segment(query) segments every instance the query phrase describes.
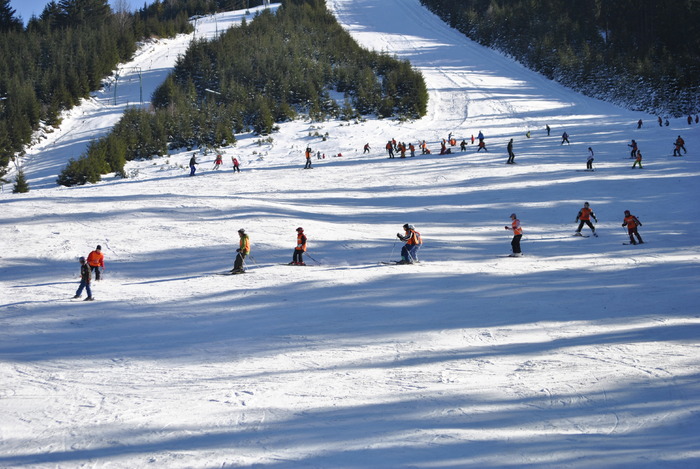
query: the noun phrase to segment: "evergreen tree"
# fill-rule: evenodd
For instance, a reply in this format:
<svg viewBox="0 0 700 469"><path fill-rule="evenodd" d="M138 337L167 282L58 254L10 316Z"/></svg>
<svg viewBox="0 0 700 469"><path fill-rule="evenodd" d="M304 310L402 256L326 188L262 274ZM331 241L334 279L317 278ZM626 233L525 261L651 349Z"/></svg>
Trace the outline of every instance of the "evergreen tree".
<svg viewBox="0 0 700 469"><path fill-rule="evenodd" d="M27 181L23 169L18 169L15 179L15 183L13 189L13 193L24 193L29 192L29 185Z"/></svg>
<svg viewBox="0 0 700 469"><path fill-rule="evenodd" d="M11 8L9 0L0 0L0 32L15 31L23 29L23 24L19 19L15 17L16 11L15 9Z"/></svg>

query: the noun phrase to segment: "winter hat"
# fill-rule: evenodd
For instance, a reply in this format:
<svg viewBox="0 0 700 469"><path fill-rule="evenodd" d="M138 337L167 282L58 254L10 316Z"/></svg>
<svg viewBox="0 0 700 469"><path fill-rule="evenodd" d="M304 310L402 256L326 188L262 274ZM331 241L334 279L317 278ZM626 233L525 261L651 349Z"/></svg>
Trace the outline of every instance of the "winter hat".
<svg viewBox="0 0 700 469"><path fill-rule="evenodd" d="M79 261L81 264L84 263L85 263L85 257L81 257L80 256Z"/></svg>
<svg viewBox="0 0 700 469"><path fill-rule="evenodd" d="M238 233L245 234L245 229L242 228L238 230Z"/></svg>
<svg viewBox="0 0 700 469"><path fill-rule="evenodd" d="M101 245L97 245L96 250L101 250L101 248L102 250Z"/></svg>
<svg viewBox="0 0 700 469"><path fill-rule="evenodd" d="M589 207L589 202L584 202L584 207Z"/></svg>
<svg viewBox="0 0 700 469"><path fill-rule="evenodd" d="M630 211L628 210L626 210L624 211L625 215L630 215Z"/></svg>
<svg viewBox="0 0 700 469"><path fill-rule="evenodd" d="M510 218L514 218L513 219L517 218L516 214L514 213L513 212L510 216Z"/></svg>
<svg viewBox="0 0 700 469"><path fill-rule="evenodd" d="M302 227L298 227L296 230L297 232L301 232L299 231L303 232L304 231Z"/></svg>

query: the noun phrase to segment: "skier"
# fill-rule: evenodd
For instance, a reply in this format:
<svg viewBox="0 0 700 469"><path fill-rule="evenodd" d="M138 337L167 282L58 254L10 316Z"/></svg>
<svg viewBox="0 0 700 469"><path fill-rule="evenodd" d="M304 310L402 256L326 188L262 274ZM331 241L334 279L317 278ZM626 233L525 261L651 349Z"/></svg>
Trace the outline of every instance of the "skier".
<svg viewBox="0 0 700 469"><path fill-rule="evenodd" d="M594 227L590 220L592 218L597 223L598 221L595 215L588 202L585 202L583 207L578 213L576 218L576 222L580 222L575 233L576 236L582 236L581 231L584 225L589 226L592 231L593 236L598 237Z"/></svg>
<svg viewBox="0 0 700 469"><path fill-rule="evenodd" d="M547 124L546 126L547 136L550 136L551 129L549 125Z"/></svg>
<svg viewBox="0 0 700 469"><path fill-rule="evenodd" d="M642 156L641 151L638 150L637 153L635 161L632 167L633 170L638 164L640 169L643 169L642 162Z"/></svg>
<svg viewBox="0 0 700 469"><path fill-rule="evenodd" d="M569 138L569 136L567 132L565 131L562 135L562 140L561 144L562 146L565 142L570 145Z"/></svg>
<svg viewBox="0 0 700 469"><path fill-rule="evenodd" d="M218 154L216 157L214 164L213 170L219 170L221 165L223 164L222 155Z"/></svg>
<svg viewBox="0 0 700 469"><path fill-rule="evenodd" d="M409 224L404 224L403 228L405 232L404 236L397 232L397 238L406 243L402 248L401 253L401 260L398 264L411 264L418 261L417 255L422 243L422 239L420 233L416 231L414 226Z"/></svg>
<svg viewBox="0 0 700 469"><path fill-rule="evenodd" d="M588 147L589 152L586 165L586 169L590 171L593 171L594 151L593 153L592 147Z"/></svg>
<svg viewBox="0 0 700 469"><path fill-rule="evenodd" d="M370 151L370 147L369 143L367 143L364 145L363 154L371 152Z"/></svg>
<svg viewBox="0 0 700 469"><path fill-rule="evenodd" d="M302 227L299 227L296 229L297 233L297 243L294 250L292 263L291 261L290 265L306 266L303 260L303 253L306 252L307 244L307 238Z"/></svg>
<svg viewBox="0 0 700 469"><path fill-rule="evenodd" d="M511 138L507 146L507 151L509 156L507 162L507 164L515 164L514 160L515 156L514 152L513 151L513 138Z"/></svg>
<svg viewBox="0 0 700 469"><path fill-rule="evenodd" d="M630 244L634 245L639 243L640 244L644 243L639 234L637 228L639 226L643 226L636 216L632 215L629 210L625 210L624 214L625 216L622 225L623 227L627 226L628 233L630 240ZM638 241L635 241L634 237L635 235Z"/></svg>
<svg viewBox="0 0 700 469"><path fill-rule="evenodd" d="M526 133L526 138L531 138L531 132L529 129Z"/></svg>
<svg viewBox="0 0 700 469"><path fill-rule="evenodd" d="M91 270L84 257L80 257L79 260L81 267L80 273L81 277L81 281L79 287L76 292L73 298L77 299L81 297L83 289L85 289L88 296L84 301L90 301L94 300L92 294L90 285L91 281Z"/></svg>
<svg viewBox="0 0 700 469"><path fill-rule="evenodd" d="M488 152L485 143L483 139L479 139L478 147L477 152L481 151L482 149Z"/></svg>
<svg viewBox="0 0 700 469"><path fill-rule="evenodd" d="M505 226L505 229L513 231L514 235L511 242L512 250L512 254L510 254L510 257L518 257L522 256L520 245L521 238L523 233L520 222L515 213L511 213L510 217L512 221L511 226Z"/></svg>
<svg viewBox="0 0 700 469"><path fill-rule="evenodd" d="M464 152L465 150L466 152L467 142L464 138L460 144L460 151Z"/></svg>
<svg viewBox="0 0 700 469"><path fill-rule="evenodd" d="M635 158L638 148L638 146L635 140L631 140L631 144L627 144L629 145L627 146L631 148L630 158Z"/></svg>
<svg viewBox="0 0 700 469"><path fill-rule="evenodd" d="M643 125L643 123L642 119L639 119L637 125L637 129L641 129Z"/></svg>
<svg viewBox="0 0 700 469"><path fill-rule="evenodd" d="M410 155L411 157L415 157L415 147L413 143L409 143L409 149Z"/></svg>
<svg viewBox="0 0 700 469"><path fill-rule="evenodd" d="M196 153L193 153L193 154L189 162L190 172L190 176L194 176L196 171L196 165L199 164L196 160Z"/></svg>
<svg viewBox="0 0 700 469"><path fill-rule="evenodd" d="M674 157L678 156L678 157L682 156L681 151L681 146L678 141L677 139L674 143L674 147L673 154Z"/></svg>
<svg viewBox="0 0 700 469"><path fill-rule="evenodd" d="M311 169L312 167L312 162L311 158L312 152L311 148L307 146L306 150L305 151L305 155L306 161L304 169Z"/></svg>
<svg viewBox="0 0 700 469"><path fill-rule="evenodd" d="M684 145L684 139L679 135L675 142L679 149L678 154L679 157L680 155L680 150L681 148L684 152L684 154L687 154L687 151Z"/></svg>
<svg viewBox="0 0 700 469"><path fill-rule="evenodd" d="M240 172L239 163L239 162L236 157L232 157L233 170L234 174L236 172Z"/></svg>
<svg viewBox="0 0 700 469"><path fill-rule="evenodd" d="M477 137L480 142L484 140L484 138L485 138L483 133L481 132L483 131L479 131L478 135Z"/></svg>
<svg viewBox="0 0 700 469"><path fill-rule="evenodd" d="M389 158L394 158L394 151L393 146L391 141L389 140L386 145L386 149L389 155Z"/></svg>
<svg viewBox="0 0 700 469"><path fill-rule="evenodd" d="M94 250L89 253L86 261L89 266L91 270L95 272L95 280L100 282L101 278L101 274L104 269L104 256L101 251L101 245L97 245L95 250Z"/></svg>
<svg viewBox="0 0 700 469"><path fill-rule="evenodd" d="M243 228L238 230L239 238L239 248L235 250L237 253L233 268L230 272L233 274L245 273L244 266L244 262L246 257L250 252L250 240L248 235Z"/></svg>
<svg viewBox="0 0 700 469"><path fill-rule="evenodd" d="M662 116L658 116L658 121L659 127L662 127L663 125L663 121L661 117Z"/></svg>

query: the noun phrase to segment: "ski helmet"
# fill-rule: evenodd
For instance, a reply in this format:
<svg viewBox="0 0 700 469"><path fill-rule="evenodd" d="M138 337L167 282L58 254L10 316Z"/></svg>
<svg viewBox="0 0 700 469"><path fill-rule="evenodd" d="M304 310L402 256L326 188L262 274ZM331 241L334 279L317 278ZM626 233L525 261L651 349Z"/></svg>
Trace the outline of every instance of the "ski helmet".
<svg viewBox="0 0 700 469"><path fill-rule="evenodd" d="M245 234L245 229L242 228L238 230L238 233L243 234Z"/></svg>
<svg viewBox="0 0 700 469"><path fill-rule="evenodd" d="M81 257L80 256L79 261L81 264L84 263L85 263L85 257Z"/></svg>
<svg viewBox="0 0 700 469"><path fill-rule="evenodd" d="M516 214L514 213L513 212L510 216L510 218L514 219L517 218Z"/></svg>
<svg viewBox="0 0 700 469"><path fill-rule="evenodd" d="M409 224L408 225L408 230L413 230L416 228L413 225Z"/></svg>
<svg viewBox="0 0 700 469"><path fill-rule="evenodd" d="M101 245L97 245L96 248L96 250L100 250L102 249Z"/></svg>
<svg viewBox="0 0 700 469"><path fill-rule="evenodd" d="M584 202L584 207L589 207L589 202Z"/></svg>
<svg viewBox="0 0 700 469"><path fill-rule="evenodd" d="M298 232L302 232L304 231L302 227L299 227L295 230Z"/></svg>
<svg viewBox="0 0 700 469"><path fill-rule="evenodd" d="M403 226L404 230L408 230L410 225L408 224L404 224Z"/></svg>
<svg viewBox="0 0 700 469"><path fill-rule="evenodd" d="M626 210L624 211L625 215L630 215L630 211L628 210Z"/></svg>

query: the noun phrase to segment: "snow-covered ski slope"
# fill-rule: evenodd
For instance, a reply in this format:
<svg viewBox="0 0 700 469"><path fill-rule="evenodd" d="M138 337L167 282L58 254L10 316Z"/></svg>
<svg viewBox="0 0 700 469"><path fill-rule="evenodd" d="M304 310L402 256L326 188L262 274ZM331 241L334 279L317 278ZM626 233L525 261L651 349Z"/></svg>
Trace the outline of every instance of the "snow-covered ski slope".
<svg viewBox="0 0 700 469"><path fill-rule="evenodd" d="M0 467L133 467L530 468L684 468L699 467L700 250L697 239L700 127L676 118L660 129L654 118L580 96L458 35L412 0L328 0L328 6L362 45L410 60L425 75L431 98L428 117L415 122L370 119L362 123L298 121L282 125L271 143L243 134L235 147L224 149L225 170L212 171L214 155L201 156L196 177L187 177L190 151L127 166L131 177L70 189L52 183L67 159L79 155L89 139L103 134L129 103L139 103L139 85L119 84L116 107L109 91L69 113L60 129L29 151L25 166L32 192L0 195ZM142 69L142 86L154 88L173 62L174 46L192 38L150 44L119 72ZM70 299L78 286L78 258L99 244L106 255L105 279L94 285L95 303ZM425 240L417 266L379 264L398 257L397 233L405 222L415 224ZM438 155L439 141L451 132L460 141L482 130L489 150ZM387 160L383 145L391 138L412 143L426 138L433 155ZM240 227L250 233L253 257L248 260L249 275L214 275L231 268ZM597 213L599 238L573 237L576 214L586 200ZM298 225L305 228L314 267L289 267ZM522 258L508 258L510 235L504 228L516 211L525 229ZM623 212L626 208L641 219L644 246L624 246ZM635 138L644 154L644 169L632 169L627 144ZM327 156L302 171L306 145ZM672 141L682 134L689 154L672 158ZM583 172L589 145L596 151L595 172ZM513 138L517 165L505 165L508 139ZM162 74L145 74L149 63L161 63ZM241 174L231 172L231 156L241 160ZM571 145L560 145L563 131L569 132Z"/></svg>

